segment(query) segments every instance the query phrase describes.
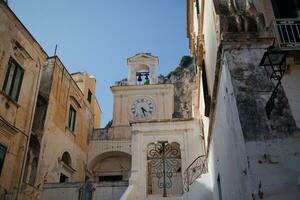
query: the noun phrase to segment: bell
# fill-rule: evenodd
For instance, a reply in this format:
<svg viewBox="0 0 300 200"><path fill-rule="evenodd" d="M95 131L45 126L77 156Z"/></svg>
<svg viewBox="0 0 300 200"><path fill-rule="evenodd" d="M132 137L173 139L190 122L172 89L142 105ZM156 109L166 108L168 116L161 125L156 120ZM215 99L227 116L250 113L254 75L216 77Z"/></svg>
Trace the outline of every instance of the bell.
<svg viewBox="0 0 300 200"><path fill-rule="evenodd" d="M138 82L141 82L142 81L141 74L138 74Z"/></svg>
<svg viewBox="0 0 300 200"><path fill-rule="evenodd" d="M146 74L145 76L145 80L149 80L149 77L148 76L150 75Z"/></svg>

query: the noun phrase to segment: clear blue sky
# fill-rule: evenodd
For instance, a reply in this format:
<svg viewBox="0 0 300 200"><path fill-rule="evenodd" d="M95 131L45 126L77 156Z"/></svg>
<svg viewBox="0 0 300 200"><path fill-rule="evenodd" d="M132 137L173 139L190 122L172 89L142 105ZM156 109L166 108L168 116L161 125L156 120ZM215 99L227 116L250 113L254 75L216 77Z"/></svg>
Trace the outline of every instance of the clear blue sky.
<svg viewBox="0 0 300 200"><path fill-rule="evenodd" d="M97 78L97 89L96 94L100 103L103 112L102 117L102 127L112 118L113 104L113 100L110 88L117 80L127 77L127 70L126 59L131 56L139 52L149 52L159 57L160 61L158 68L158 74L166 74L177 66L180 60L183 55L188 55L188 41L186 37L186 0L90 0L86 1L82 0L53 0L49 1L37 0L9 0L9 6L50 56L54 53L55 44L59 44L57 54L70 72L85 71Z"/></svg>

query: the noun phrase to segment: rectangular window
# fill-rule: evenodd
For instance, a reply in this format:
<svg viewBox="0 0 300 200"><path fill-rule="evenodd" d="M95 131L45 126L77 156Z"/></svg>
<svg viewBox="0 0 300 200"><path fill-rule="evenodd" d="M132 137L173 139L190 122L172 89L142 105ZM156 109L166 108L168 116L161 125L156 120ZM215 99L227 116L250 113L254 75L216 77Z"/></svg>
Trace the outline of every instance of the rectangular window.
<svg viewBox="0 0 300 200"><path fill-rule="evenodd" d="M209 117L210 109L210 103L211 99L208 91L208 86L206 73L206 69L204 60L203 59L202 66L202 78L203 90L205 106L205 116L208 117Z"/></svg>
<svg viewBox="0 0 300 200"><path fill-rule="evenodd" d="M24 73L24 69L11 57L10 57L8 65L8 69L6 73L6 75L3 87L3 91L14 100L17 101L18 101L20 91L22 83Z"/></svg>
<svg viewBox="0 0 300 200"><path fill-rule="evenodd" d="M5 158L7 150L8 149L4 146L0 144L0 174L1 174L4 163Z"/></svg>
<svg viewBox="0 0 300 200"><path fill-rule="evenodd" d="M271 0L275 17L276 17L276 19L292 18L296 18L298 17L297 10L299 10L300 8L297 8L297 6L299 6L298 0L284 0L286 1L280 0Z"/></svg>
<svg viewBox="0 0 300 200"><path fill-rule="evenodd" d="M75 128L76 116L76 111L73 106L70 106L69 113L68 128L72 131L74 132Z"/></svg>
<svg viewBox="0 0 300 200"><path fill-rule="evenodd" d="M87 101L88 99L89 103L91 103L92 97L92 93L89 89L88 92L88 96Z"/></svg>

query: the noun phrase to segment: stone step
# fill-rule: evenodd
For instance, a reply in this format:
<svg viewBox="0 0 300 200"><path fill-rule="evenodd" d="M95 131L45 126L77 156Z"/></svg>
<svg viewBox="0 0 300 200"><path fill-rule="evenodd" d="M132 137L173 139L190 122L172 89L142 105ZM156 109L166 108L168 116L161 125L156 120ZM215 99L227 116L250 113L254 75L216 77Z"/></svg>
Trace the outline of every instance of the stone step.
<svg viewBox="0 0 300 200"><path fill-rule="evenodd" d="M144 200L182 200L184 199L180 196L178 196L176 197L177 196L171 197L155 197L151 196L153 197L148 197Z"/></svg>

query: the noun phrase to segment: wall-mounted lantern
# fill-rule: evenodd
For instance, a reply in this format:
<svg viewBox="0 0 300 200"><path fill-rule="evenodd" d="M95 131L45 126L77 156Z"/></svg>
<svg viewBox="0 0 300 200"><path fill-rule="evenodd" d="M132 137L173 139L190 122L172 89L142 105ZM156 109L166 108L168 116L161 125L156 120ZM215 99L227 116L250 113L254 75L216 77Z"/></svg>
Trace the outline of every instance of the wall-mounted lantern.
<svg viewBox="0 0 300 200"><path fill-rule="evenodd" d="M260 63L260 66L263 66L270 77L270 80L277 82L275 87L271 95L271 96L266 104L265 108L268 119L270 119L270 114L274 107L276 96L277 98L278 89L281 84L281 80L286 70L286 58L288 54L288 51L278 50L277 50L272 49L265 52Z"/></svg>

